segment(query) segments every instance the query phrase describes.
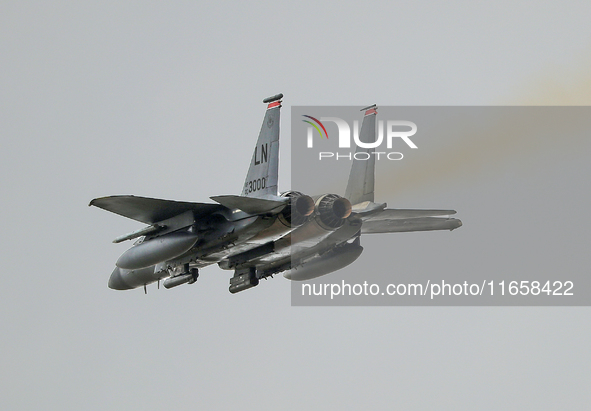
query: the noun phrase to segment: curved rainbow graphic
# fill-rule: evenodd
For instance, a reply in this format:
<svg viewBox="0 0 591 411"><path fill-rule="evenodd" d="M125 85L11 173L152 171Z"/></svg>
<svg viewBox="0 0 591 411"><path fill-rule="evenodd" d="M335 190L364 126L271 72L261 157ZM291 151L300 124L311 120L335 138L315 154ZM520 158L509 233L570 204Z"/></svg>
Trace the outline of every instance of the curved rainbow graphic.
<svg viewBox="0 0 591 411"><path fill-rule="evenodd" d="M317 123L321 127L324 132L324 134L328 140L328 135L326 130L323 124L317 119L311 116L307 115L302 115L305 117L309 118ZM307 120L301 120L313 126L319 133L322 138L322 136L323 134L316 124L313 123Z"/></svg>

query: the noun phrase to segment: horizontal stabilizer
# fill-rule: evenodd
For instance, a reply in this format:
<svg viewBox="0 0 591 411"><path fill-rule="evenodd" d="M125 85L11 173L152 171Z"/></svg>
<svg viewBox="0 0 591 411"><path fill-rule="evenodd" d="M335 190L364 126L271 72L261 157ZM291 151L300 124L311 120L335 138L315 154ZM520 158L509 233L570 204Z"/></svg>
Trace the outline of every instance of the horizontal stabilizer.
<svg viewBox="0 0 591 411"><path fill-rule="evenodd" d="M404 232L422 231L445 230L453 230L461 226L462 222L458 219L437 217L419 217L417 218L378 219L376 220L371 219L364 221L361 230L361 234L372 233L381 233Z"/></svg>
<svg viewBox="0 0 591 411"><path fill-rule="evenodd" d="M235 209L239 209L251 215L255 215L280 212L287 204L289 200L288 198L282 199L279 201L260 198L231 195L225 195L221 196L209 197L213 200L228 208Z"/></svg>
<svg viewBox="0 0 591 411"><path fill-rule="evenodd" d="M446 216L456 214L456 210L437 210L415 209L385 209L378 213L373 215L368 219L373 220L379 220L402 219L425 217L429 217Z"/></svg>
<svg viewBox="0 0 591 411"><path fill-rule="evenodd" d="M93 199L88 206L95 206L131 219L148 224L153 224L174 217L187 211L193 211L196 218L225 208L218 204L183 202L133 196L124 195L120 196L112 196Z"/></svg>

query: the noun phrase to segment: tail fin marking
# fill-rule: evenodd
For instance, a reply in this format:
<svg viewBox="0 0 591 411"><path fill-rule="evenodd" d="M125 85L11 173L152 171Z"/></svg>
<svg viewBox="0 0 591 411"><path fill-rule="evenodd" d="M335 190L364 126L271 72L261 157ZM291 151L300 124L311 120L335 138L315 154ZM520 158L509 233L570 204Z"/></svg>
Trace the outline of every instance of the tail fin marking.
<svg viewBox="0 0 591 411"><path fill-rule="evenodd" d="M280 94L264 100L268 105L251 161L242 192L241 196L260 198L271 196L277 196L278 164L279 160L279 131L281 99L284 95Z"/></svg>

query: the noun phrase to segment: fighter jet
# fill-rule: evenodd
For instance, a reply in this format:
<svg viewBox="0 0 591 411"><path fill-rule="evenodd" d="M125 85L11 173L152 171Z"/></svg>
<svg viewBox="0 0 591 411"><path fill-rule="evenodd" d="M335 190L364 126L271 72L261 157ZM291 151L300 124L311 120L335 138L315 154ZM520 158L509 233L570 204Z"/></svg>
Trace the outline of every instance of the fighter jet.
<svg viewBox="0 0 591 411"><path fill-rule="evenodd" d="M233 270L228 291L235 293L257 286L260 280L282 272L285 278L297 281L315 278L340 269L354 262L363 252L360 239L362 234L441 230L454 230L462 225L461 220L448 217L457 211L448 210L388 209L386 203L374 203L375 156L369 156L369 161L353 161L344 197L333 193L311 196L295 191L287 191L279 194L277 189L279 150L280 112L283 94L278 94L263 100L267 108L242 191L240 195L225 195L210 197L215 203L183 202L127 195L95 198L89 204L145 224L143 228L115 239L114 243L137 239L131 248L120 256L108 282L110 288L118 290L133 289L162 281L165 288L195 283L199 275L199 269L214 264L225 270ZM359 135L362 142L375 142L377 109L375 105L362 109L365 113ZM374 150L357 147L357 152Z"/></svg>

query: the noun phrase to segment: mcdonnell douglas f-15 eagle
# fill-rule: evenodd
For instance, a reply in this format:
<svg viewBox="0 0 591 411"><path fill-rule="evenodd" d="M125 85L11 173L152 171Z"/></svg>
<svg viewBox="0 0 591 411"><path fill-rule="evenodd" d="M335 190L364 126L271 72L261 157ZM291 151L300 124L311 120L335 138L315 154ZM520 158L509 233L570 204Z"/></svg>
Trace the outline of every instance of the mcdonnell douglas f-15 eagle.
<svg viewBox="0 0 591 411"><path fill-rule="evenodd" d="M462 225L460 220L448 217L457 212L450 210L387 209L385 203L374 203L375 156L368 156L368 161L354 161L344 197L334 194L310 196L297 191L289 191L278 194L279 125L282 93L263 100L267 108L241 195L226 195L211 197L216 203L183 202L133 196L112 196L93 199L89 204L148 225L132 233L116 238L113 242L137 239L133 246L120 256L108 282L110 288L118 290L132 289L163 280L165 289L196 282L200 268L216 263L222 269L235 271L230 280L229 292L234 293L257 286L260 279L282 272L285 278L299 281L318 277L340 269L354 262L363 250L360 241L361 234L440 230L452 230ZM377 109L374 105L366 109L359 135L362 142L375 142ZM374 150L358 147L357 152Z"/></svg>

